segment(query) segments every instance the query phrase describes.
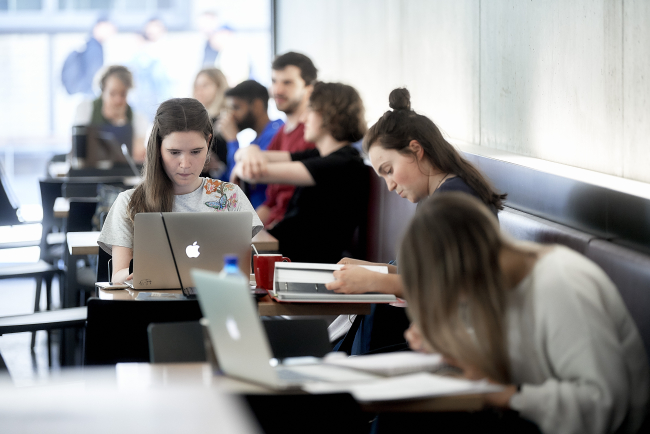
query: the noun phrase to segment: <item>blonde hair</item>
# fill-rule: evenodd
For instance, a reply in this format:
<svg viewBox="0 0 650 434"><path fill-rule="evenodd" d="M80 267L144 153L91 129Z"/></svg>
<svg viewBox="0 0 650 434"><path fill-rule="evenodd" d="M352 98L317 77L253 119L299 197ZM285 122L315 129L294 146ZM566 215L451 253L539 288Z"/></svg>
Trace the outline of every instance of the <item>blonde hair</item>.
<svg viewBox="0 0 650 434"><path fill-rule="evenodd" d="M216 68L205 68L198 72L195 78L194 87L196 86L196 81L201 74L205 74L217 87L217 92L211 104L206 108L211 119L212 118L216 118L225 107L225 93L229 86L226 78L222 71Z"/></svg>
<svg viewBox="0 0 650 434"><path fill-rule="evenodd" d="M163 102L159 107L156 113L153 126L147 146L147 151L143 174L143 181L135 190L128 205L129 218L133 221L137 213L144 212L171 212L174 201L173 184L165 171L162 159L161 146L164 138L174 132L196 131L202 134L208 145L213 132L212 124L206 110L198 100L191 98L175 98Z"/></svg>
<svg viewBox="0 0 650 434"><path fill-rule="evenodd" d="M402 241L399 258L400 272L404 283L409 315L419 326L426 340L439 352L458 361L478 368L489 377L497 381L507 383L510 377L506 330L506 295L499 260L500 249L509 242L501 236L498 223L493 214L477 199L465 193L440 193L432 196L420 205Z"/></svg>

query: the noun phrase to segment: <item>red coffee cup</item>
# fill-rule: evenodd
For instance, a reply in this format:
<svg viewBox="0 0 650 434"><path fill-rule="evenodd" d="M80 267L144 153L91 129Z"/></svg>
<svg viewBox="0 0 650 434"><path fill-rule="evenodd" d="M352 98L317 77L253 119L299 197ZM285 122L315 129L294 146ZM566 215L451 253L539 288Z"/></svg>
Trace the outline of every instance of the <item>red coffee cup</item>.
<svg viewBox="0 0 650 434"><path fill-rule="evenodd" d="M273 289L273 282L275 263L278 262L291 262L289 258L284 257L280 254L259 254L254 256L254 271L257 287L269 290Z"/></svg>

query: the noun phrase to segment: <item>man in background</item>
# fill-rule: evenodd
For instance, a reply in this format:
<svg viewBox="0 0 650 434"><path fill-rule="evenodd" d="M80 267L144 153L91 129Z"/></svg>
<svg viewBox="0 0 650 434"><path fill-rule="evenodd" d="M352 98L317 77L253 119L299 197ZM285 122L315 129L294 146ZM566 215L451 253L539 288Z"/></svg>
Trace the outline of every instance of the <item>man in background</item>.
<svg viewBox="0 0 650 434"><path fill-rule="evenodd" d="M272 139L284 124L282 120L271 121L267 113L269 96L268 89L254 80L246 80L226 92L226 106L228 110L228 114L218 121L218 128L227 143L228 148L227 165L227 171L223 179L229 179L231 171L235 163L234 156L239 147L236 134L248 128L255 131L257 136L250 144L266 151ZM259 207L266 199L266 185L260 184L249 184L243 188L254 208Z"/></svg>
<svg viewBox="0 0 650 434"><path fill-rule="evenodd" d="M277 151L287 151L292 153L315 148L313 143L304 140L304 125L302 121L314 84L317 79L317 70L310 58L297 52L289 52L277 57L272 64L272 94L278 109L286 114L287 119L285 124L271 142L267 149ZM267 228L271 228L284 217L287 207L295 189L294 185L269 184L266 191L266 199L263 204L256 208L258 215Z"/></svg>

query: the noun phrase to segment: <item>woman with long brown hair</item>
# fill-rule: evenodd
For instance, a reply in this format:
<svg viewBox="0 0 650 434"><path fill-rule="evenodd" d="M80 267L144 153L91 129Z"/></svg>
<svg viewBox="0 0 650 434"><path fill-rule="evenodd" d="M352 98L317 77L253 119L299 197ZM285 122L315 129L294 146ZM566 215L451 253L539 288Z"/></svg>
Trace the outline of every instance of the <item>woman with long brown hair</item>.
<svg viewBox="0 0 650 434"><path fill-rule="evenodd" d="M459 191L476 197L486 204L495 215L503 207L502 203L506 196L497 192L483 174L470 163L445 139L440 130L430 119L411 110L409 90L398 88L391 92L389 98L390 109L368 131L364 138L363 146L376 173L386 181L387 189L416 204L432 195L446 191ZM357 336L348 336L341 348L353 354L362 354L366 352L405 346L403 334L409 323L402 308L383 305L374 305L370 319L358 317L352 329ZM344 265L340 271L334 272L335 281L326 285L328 289L342 293L358 293L375 292L393 294L400 297L404 294L395 264L389 264L389 274L375 273L356 265L381 265L344 257L339 263ZM339 321L345 330L345 321L341 318Z"/></svg>
<svg viewBox="0 0 650 434"><path fill-rule="evenodd" d="M644 419L650 392L650 377L647 357L637 328L613 283L599 267L583 256L564 246L516 242L501 234L496 219L483 204L468 195L446 193L429 198L418 209L402 241L399 258L409 313L414 325L407 334L412 348L434 350L444 355L448 362L461 368L465 376L472 379L484 378L504 386L504 391L486 396L488 403L496 407L517 410L520 416L534 422L545 433L565 432L574 433L636 432Z"/></svg>
<svg viewBox="0 0 650 434"><path fill-rule="evenodd" d="M201 172L208 160L208 145L213 134L212 124L206 110L200 102L191 98L176 98L163 102L158 108L147 147L147 156L144 167L143 181L138 187L120 194L111 208L97 243L113 257L113 282L121 282L130 279L129 264L133 256L133 223L136 214L143 212L191 212L244 211L253 213L252 235L256 234L263 226L248 199L237 185L201 177Z"/></svg>

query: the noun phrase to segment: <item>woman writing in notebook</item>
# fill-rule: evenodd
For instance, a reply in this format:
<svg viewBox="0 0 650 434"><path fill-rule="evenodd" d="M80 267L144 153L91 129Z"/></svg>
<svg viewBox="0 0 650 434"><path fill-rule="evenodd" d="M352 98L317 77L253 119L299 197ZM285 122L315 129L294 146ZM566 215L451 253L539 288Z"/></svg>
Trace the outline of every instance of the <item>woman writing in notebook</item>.
<svg viewBox="0 0 650 434"><path fill-rule="evenodd" d="M495 217L482 203L466 195L448 193L429 199L419 207L402 241L399 258L409 314L414 324L406 334L414 350L435 350L443 354L449 363L462 369L469 379L486 379L504 386L503 391L486 396L488 403L495 407L516 410L520 416L534 422L545 433L582 433L637 432L644 419L650 392L650 377L647 357L637 328L614 285L605 273L587 258L563 246L516 242L501 234Z"/></svg>
<svg viewBox="0 0 650 434"><path fill-rule="evenodd" d="M213 134L213 127L207 112L201 103L192 98L179 98L163 102L157 111L148 144L142 183L137 188L123 192L118 196L107 217L97 243L112 256L113 270L112 281L122 282L132 278L128 265L133 257L133 223L136 214L143 212L211 212L244 211L253 213L252 235L256 234L263 226L247 198L237 185L199 177L208 160L208 146Z"/></svg>
<svg viewBox="0 0 650 434"><path fill-rule="evenodd" d="M409 90L399 88L390 92L389 103L392 110L387 111L369 130L364 138L363 146L376 173L385 180L388 190L393 191L413 203L418 203L430 196L447 191L458 191L478 198L496 215L506 195L497 193L482 173L462 157L444 137L436 125L428 118L411 110ZM341 348L356 355L396 345L406 345L402 334L410 324L403 308L384 305L374 305L370 318L358 317L353 330L357 330L352 348ZM328 289L341 293L354 293L377 292L403 296L403 288L395 265L388 265L389 274L382 274L370 271L357 265L381 265L344 257L339 263L346 264L340 271L334 272L335 281L326 285ZM349 336L345 341L352 341L353 337Z"/></svg>

